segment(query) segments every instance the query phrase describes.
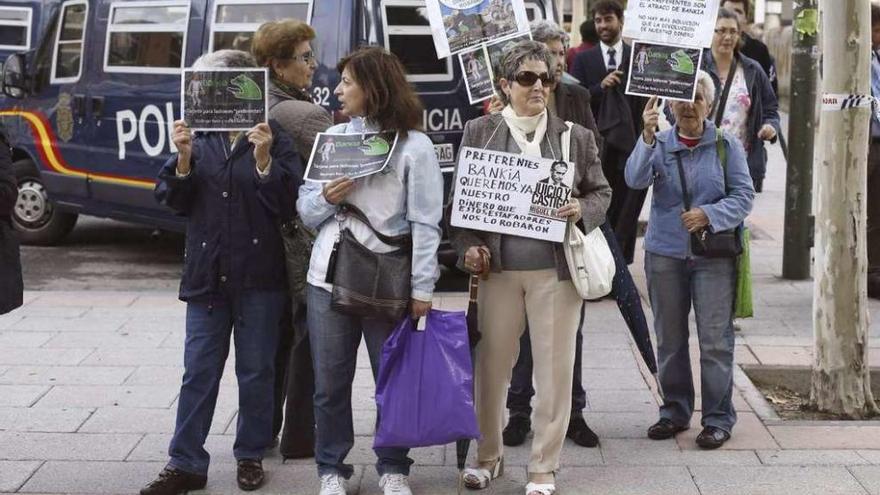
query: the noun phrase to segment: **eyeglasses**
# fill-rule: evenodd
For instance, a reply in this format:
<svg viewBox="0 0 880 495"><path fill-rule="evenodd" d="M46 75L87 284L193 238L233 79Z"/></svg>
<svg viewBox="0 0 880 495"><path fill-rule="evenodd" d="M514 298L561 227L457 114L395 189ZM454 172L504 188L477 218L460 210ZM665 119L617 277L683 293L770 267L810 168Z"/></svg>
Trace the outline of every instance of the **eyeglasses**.
<svg viewBox="0 0 880 495"><path fill-rule="evenodd" d="M721 37L728 36L737 36L740 34L739 30L733 29L715 29L714 32L717 35Z"/></svg>
<svg viewBox="0 0 880 495"><path fill-rule="evenodd" d="M523 71L515 74L514 80L519 84L526 87L534 86L539 79L544 86L555 82L554 76L545 72L540 74L530 71Z"/></svg>
<svg viewBox="0 0 880 495"><path fill-rule="evenodd" d="M305 63L308 64L316 61L316 56L314 52L310 50L310 51L304 53L299 55L294 55L288 58L290 60L300 60Z"/></svg>

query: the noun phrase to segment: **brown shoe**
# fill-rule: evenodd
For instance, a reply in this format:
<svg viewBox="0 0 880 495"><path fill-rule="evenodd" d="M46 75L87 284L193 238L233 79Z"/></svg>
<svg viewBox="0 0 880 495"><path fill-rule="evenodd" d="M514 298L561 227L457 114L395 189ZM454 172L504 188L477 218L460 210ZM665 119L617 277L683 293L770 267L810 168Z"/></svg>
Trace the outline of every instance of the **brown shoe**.
<svg viewBox="0 0 880 495"><path fill-rule="evenodd" d="M680 432L688 429L688 426L679 426L675 424L667 418L662 418L648 429L647 434L650 439L657 440L662 440L671 438Z"/></svg>

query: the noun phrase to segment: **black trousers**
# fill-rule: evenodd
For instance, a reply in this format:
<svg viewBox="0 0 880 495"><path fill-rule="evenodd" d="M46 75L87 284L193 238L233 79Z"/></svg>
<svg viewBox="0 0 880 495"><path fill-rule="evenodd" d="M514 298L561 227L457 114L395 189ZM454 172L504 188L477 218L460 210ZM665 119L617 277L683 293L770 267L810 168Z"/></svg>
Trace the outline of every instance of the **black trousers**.
<svg viewBox="0 0 880 495"><path fill-rule="evenodd" d="M603 172L612 190L611 202L606 214L607 219L615 233L627 265L633 262L638 230L638 221L647 193L647 189L639 190L629 188L625 182L624 171L629 154L625 154L613 148L607 148L603 162Z"/></svg>
<svg viewBox="0 0 880 495"><path fill-rule="evenodd" d="M315 432L315 425L313 401L314 389L314 373L310 345L306 323L306 305L294 303L293 310L285 311L276 358L275 405L273 423L273 433L276 438L281 433L279 450L284 458L313 456Z"/></svg>
<svg viewBox="0 0 880 495"><path fill-rule="evenodd" d="M872 279L880 283L880 139L875 138L871 140L868 157L867 182L867 249L869 286Z"/></svg>

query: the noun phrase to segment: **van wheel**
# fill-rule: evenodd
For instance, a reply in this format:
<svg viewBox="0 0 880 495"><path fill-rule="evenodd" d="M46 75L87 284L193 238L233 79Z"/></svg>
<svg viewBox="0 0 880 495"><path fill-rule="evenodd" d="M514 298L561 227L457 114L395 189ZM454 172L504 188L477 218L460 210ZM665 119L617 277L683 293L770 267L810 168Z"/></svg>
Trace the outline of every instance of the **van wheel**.
<svg viewBox="0 0 880 495"><path fill-rule="evenodd" d="M18 196L13 213L13 219L15 227L19 232L22 243L32 245L54 245L63 239L73 228L78 218L78 214L59 211L49 198L40 176L33 162L26 159L14 162L13 167L18 183Z"/></svg>

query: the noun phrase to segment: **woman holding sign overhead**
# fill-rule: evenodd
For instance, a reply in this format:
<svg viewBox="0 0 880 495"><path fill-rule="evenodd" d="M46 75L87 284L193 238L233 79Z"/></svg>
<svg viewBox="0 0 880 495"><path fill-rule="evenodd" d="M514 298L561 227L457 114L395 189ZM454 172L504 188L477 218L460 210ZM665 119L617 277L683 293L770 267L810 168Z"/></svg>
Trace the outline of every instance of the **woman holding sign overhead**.
<svg viewBox="0 0 880 495"><path fill-rule="evenodd" d="M341 276L370 279L365 266L351 265L333 254L340 252L340 239L361 244L361 256L389 256L393 253L410 255L412 261L390 273L378 274L393 286L402 281L409 288L404 295L402 309L414 318L425 316L430 308L435 283L439 276L437 253L441 235L443 179L431 140L419 129L422 119L422 105L408 82L402 65L396 56L379 47L361 48L338 63L342 80L335 90L343 112L352 122L331 127L327 133L361 136L382 132L396 133L397 140L384 167L380 171L358 178L340 177L328 182L307 181L301 188L297 208L305 224L318 230L307 279L308 326L315 372L316 461L321 482L321 495L345 495L346 481L353 473L353 467L344 460L354 444L351 398L358 349L362 335L365 340L375 379L384 342L404 315L402 310L396 319L361 316L351 307L358 302L339 282ZM410 495L408 476L411 462L404 448L376 448L379 483L386 495ZM377 136L364 139L364 150L370 153L383 149ZM338 153L332 153L340 160L352 154L343 151L340 143Z"/></svg>
<svg viewBox="0 0 880 495"><path fill-rule="evenodd" d="M479 297L481 340L476 348L475 397L482 440L478 442L477 465L465 471L463 483L469 488L482 489L503 472L502 430L506 392L517 355L519 338L529 322L536 384L535 432L528 472L527 495L550 495L555 493L555 476L570 416L575 340L582 302L571 280L561 243L451 226L450 238L459 255L459 267L472 273L492 272L488 279L482 282ZM518 154L525 158L563 160L562 137L568 128L565 122L548 114L549 87L554 80L552 56L543 43L524 41L513 46L503 57L499 84L509 103L500 114L489 115L467 122L461 146ZM573 169L569 203L557 208L558 216L579 222L588 233L604 221L611 191L603 175L593 134L582 126L574 125L571 131L569 157ZM482 266L481 251L489 253L489 267ZM548 167L547 175L552 182L553 174ZM456 197L449 206L456 208Z"/></svg>

